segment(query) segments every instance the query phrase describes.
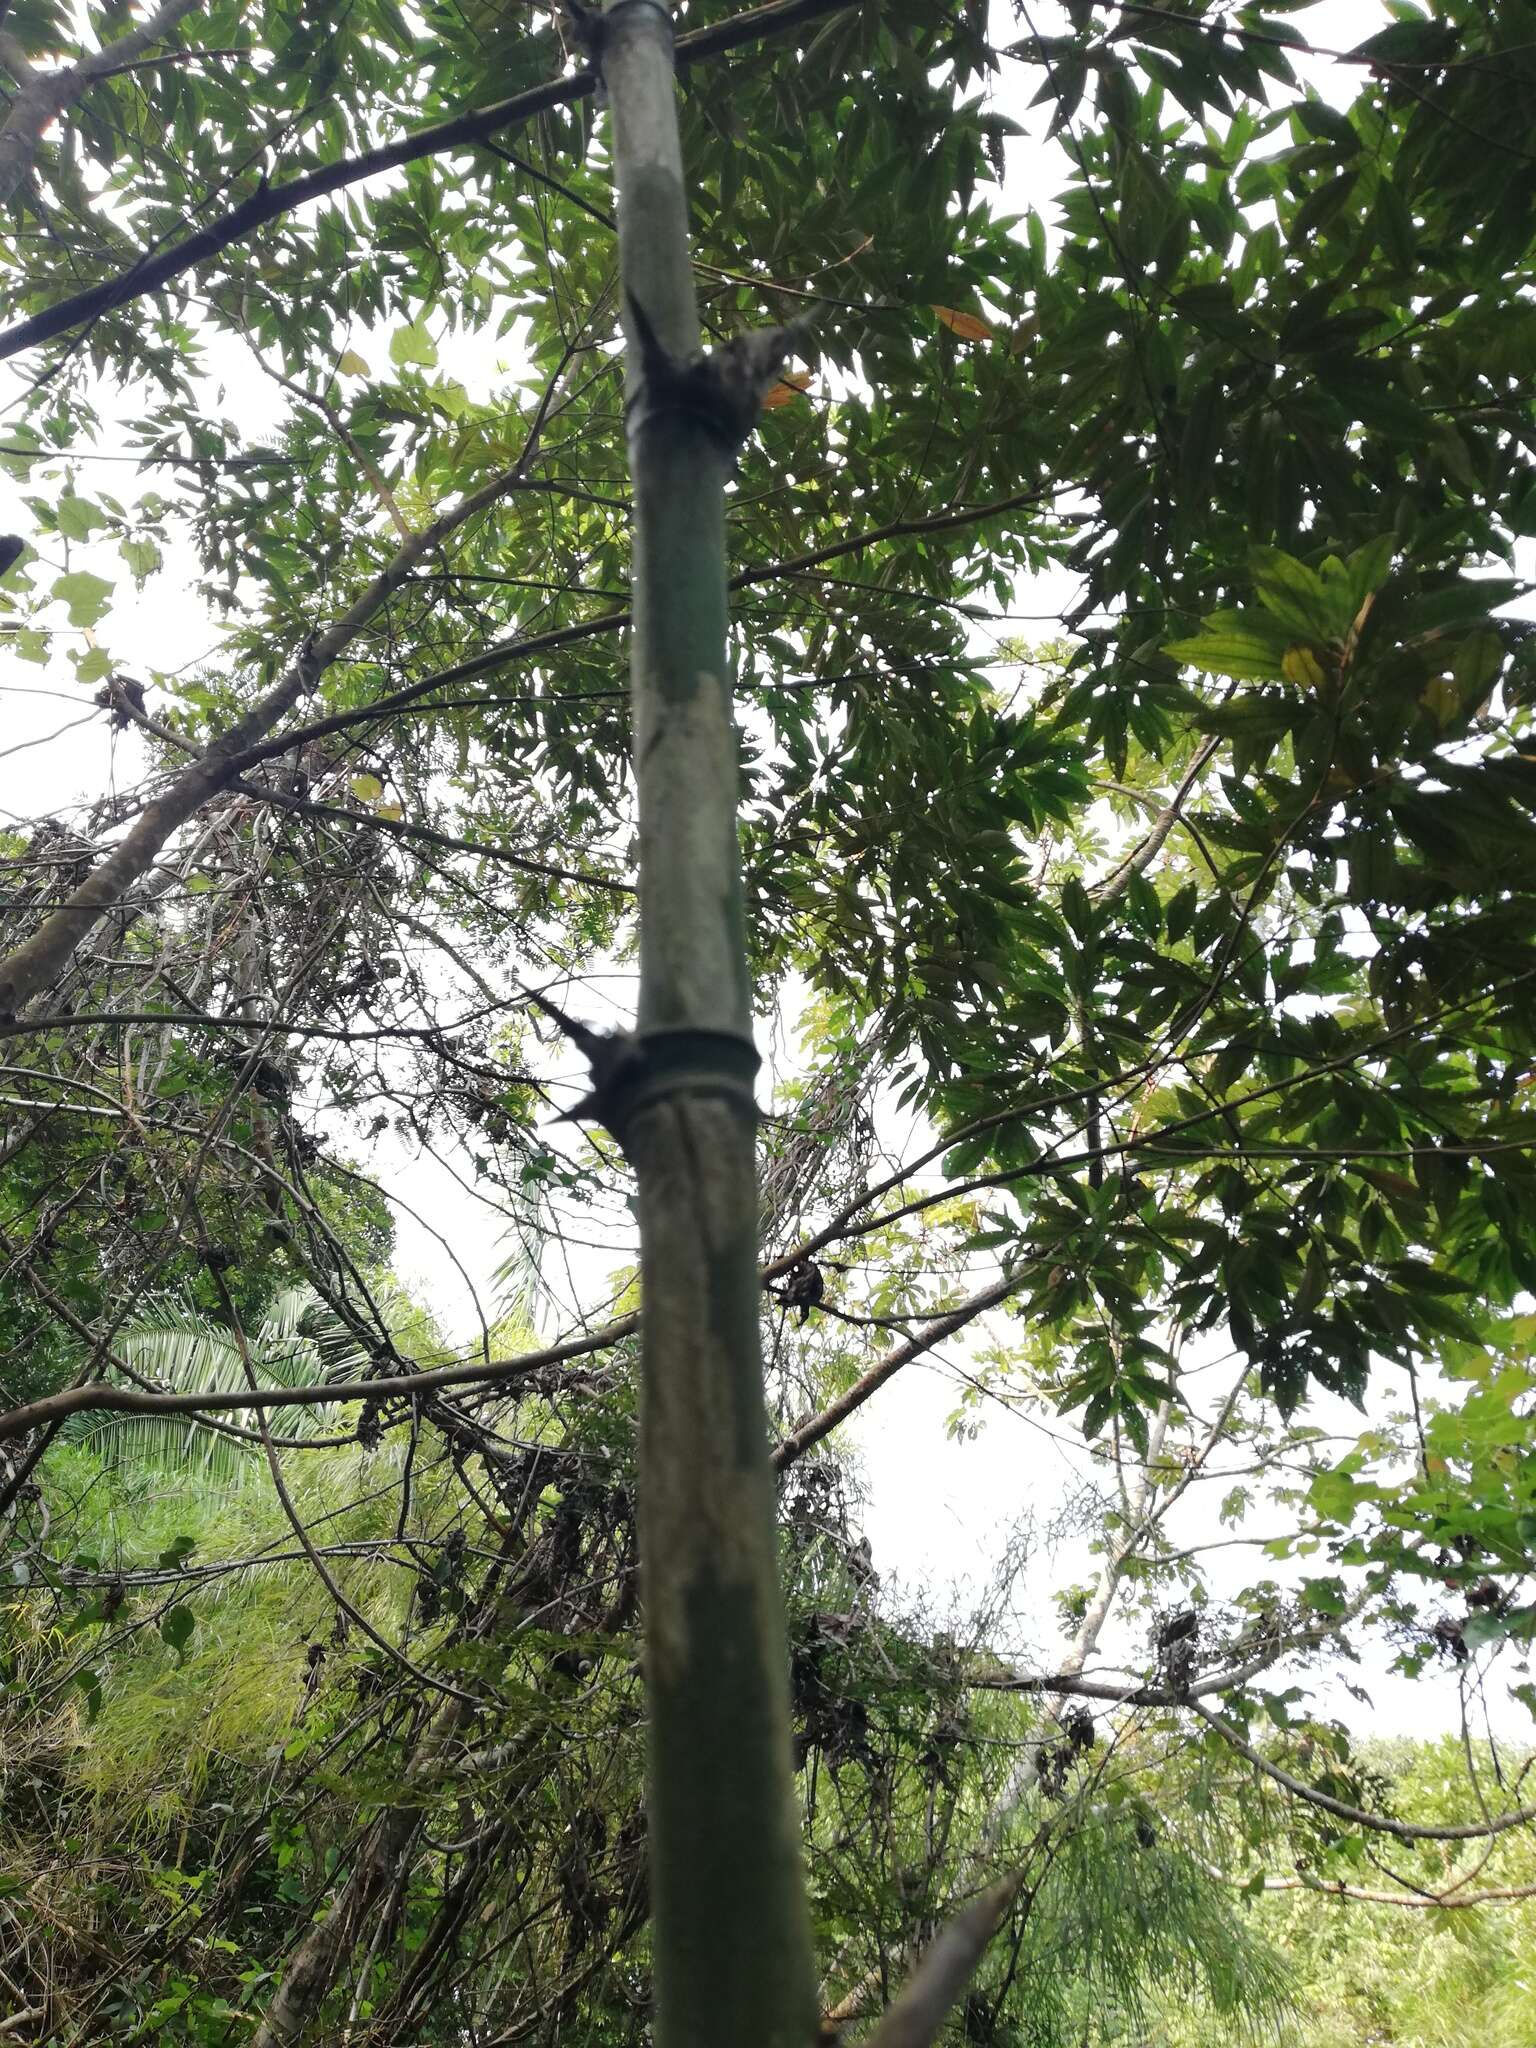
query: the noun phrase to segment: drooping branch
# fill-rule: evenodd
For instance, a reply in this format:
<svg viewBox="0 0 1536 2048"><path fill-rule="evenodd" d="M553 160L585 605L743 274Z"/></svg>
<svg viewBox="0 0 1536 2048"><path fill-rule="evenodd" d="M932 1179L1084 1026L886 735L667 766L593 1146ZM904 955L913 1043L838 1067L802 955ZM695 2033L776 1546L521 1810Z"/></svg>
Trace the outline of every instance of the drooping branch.
<svg viewBox="0 0 1536 2048"><path fill-rule="evenodd" d="M1278 1765L1249 1743L1238 1728L1198 1700L1190 1699L1191 1708L1256 1769L1295 1796L1357 1826L1408 1842L1473 1840L1505 1833L1536 1821L1536 1803L1477 1823L1452 1824L1411 1823L1358 1808L1306 1783Z"/></svg>

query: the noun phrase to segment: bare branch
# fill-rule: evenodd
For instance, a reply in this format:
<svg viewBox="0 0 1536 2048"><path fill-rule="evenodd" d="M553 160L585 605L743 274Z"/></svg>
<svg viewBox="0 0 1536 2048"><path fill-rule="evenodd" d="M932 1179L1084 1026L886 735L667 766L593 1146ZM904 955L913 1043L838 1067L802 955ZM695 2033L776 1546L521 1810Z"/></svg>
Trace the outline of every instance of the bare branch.
<svg viewBox="0 0 1536 2048"><path fill-rule="evenodd" d="M1022 1886L1022 1874L1014 1874L997 1882L956 1915L938 1934L895 2002L868 2037L867 2048L927 2048L938 2036L947 2014L964 1991L989 1944Z"/></svg>
<svg viewBox="0 0 1536 2048"><path fill-rule="evenodd" d="M989 1309L999 1305L1026 1286L1032 1269L1011 1274L952 1309L938 1316L866 1372L841 1396L818 1414L798 1426L776 1446L771 1459L775 1471L783 1471L866 1402L895 1373ZM788 1257L770 1270L776 1271L795 1262Z"/></svg>

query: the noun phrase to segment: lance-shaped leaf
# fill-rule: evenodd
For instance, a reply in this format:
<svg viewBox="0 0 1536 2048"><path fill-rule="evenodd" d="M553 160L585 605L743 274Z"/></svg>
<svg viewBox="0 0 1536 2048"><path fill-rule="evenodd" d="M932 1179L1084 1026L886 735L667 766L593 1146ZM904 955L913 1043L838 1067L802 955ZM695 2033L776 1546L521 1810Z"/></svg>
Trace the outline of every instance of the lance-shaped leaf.
<svg viewBox="0 0 1536 2048"><path fill-rule="evenodd" d="M1283 679L1285 654L1295 638L1262 613L1234 609L1212 613L1203 619L1201 633L1188 639L1164 644L1163 652L1173 659L1212 674L1240 680L1277 681Z"/></svg>

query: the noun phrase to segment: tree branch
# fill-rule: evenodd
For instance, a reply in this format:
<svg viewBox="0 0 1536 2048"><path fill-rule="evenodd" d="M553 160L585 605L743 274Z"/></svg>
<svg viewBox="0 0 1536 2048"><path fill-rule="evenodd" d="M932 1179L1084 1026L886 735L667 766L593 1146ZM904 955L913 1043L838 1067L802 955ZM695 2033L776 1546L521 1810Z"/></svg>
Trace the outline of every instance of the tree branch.
<svg viewBox="0 0 1536 2048"><path fill-rule="evenodd" d="M337 622L308 638L275 686L147 806L119 844L21 946L0 962L0 1022L12 1019L62 973L79 945L152 863L171 835L255 759L288 747L261 749L257 743L304 695L314 692L325 672L375 614L407 580L419 561L459 526L513 487L533 451L531 435L516 464L470 494L402 547Z"/></svg>
<svg viewBox="0 0 1536 2048"><path fill-rule="evenodd" d="M1536 1897L1536 1883L1504 1887L1491 1887L1459 1896L1437 1892L1418 1894L1368 1889L1350 1885L1344 1881L1298 1876L1287 1878L1265 1878L1262 1888L1265 1893L1305 1890L1326 1897L1421 1910L1449 1910L1475 1907L1490 1903L1516 1901ZM1208 1875L1238 1890L1247 1891L1248 1882L1206 1864Z"/></svg>
<svg viewBox="0 0 1536 2048"><path fill-rule="evenodd" d="M163 7L122 38L55 72L39 72L24 58L12 37L7 37L3 61L21 85L0 128L0 205L4 205L31 168L47 126L94 84L123 68L123 62L172 32L181 17L193 11L198 0L167 0Z"/></svg>
<svg viewBox="0 0 1536 2048"><path fill-rule="evenodd" d="M318 719L249 749L238 764L240 772L316 739L354 728L418 705L429 694L481 677L511 663L629 627L633 619L628 606L562 627L497 642L470 658L362 706ZM734 573L726 587L732 591L798 574L821 563L898 538L957 528L1044 501L1053 493L1035 487L980 504L918 518L902 519L846 536L806 554ZM603 693L604 702L622 696L623 692Z"/></svg>
<svg viewBox="0 0 1536 2048"><path fill-rule="evenodd" d="M95 83L121 69L126 62L170 32L195 6L198 0L167 0L154 15L119 39L74 64L48 73L28 66L8 36L5 62L23 81L0 130L0 206L8 200L31 169L36 151L49 124Z"/></svg>
<svg viewBox="0 0 1536 2048"><path fill-rule="evenodd" d="M638 1315L618 1319L592 1333L512 1359L442 1367L415 1373L327 1382L304 1387L250 1388L153 1394L134 1388L95 1383L69 1387L0 1415L0 1441L12 1440L81 1412L114 1412L151 1415L189 1414L236 1409L263 1411L273 1408L397 1398L441 1388L503 1382L607 1348L637 1331Z"/></svg>
<svg viewBox="0 0 1536 2048"><path fill-rule="evenodd" d="M153 292L273 220L309 202L422 158L481 142L556 106L572 104L594 93L598 80L588 68L414 132L397 141L274 186L263 184L231 210L196 233L139 261L130 271L73 295L0 333L0 360L38 345ZM679 68L787 32L854 5L854 0L778 0L678 38L674 59Z"/></svg>
<svg viewBox="0 0 1536 2048"><path fill-rule="evenodd" d="M926 1324L923 1328L880 1360L842 1395L815 1416L801 1424L775 1447L771 1460L775 1471L783 1471L860 1407L901 1368L965 1326L978 1315L1010 1298L1028 1283L1028 1270L1010 1275ZM795 1262L788 1257L771 1271Z"/></svg>
<svg viewBox="0 0 1536 2048"><path fill-rule="evenodd" d="M1451 1825L1415 1824L1368 1812L1323 1792L1290 1774L1251 1745L1235 1726L1191 1696L1187 1704L1255 1768L1295 1796L1357 1826L1410 1842L1429 1840L1469 1840L1500 1834L1536 1820L1536 1803L1483 1822Z"/></svg>
<svg viewBox="0 0 1536 2048"><path fill-rule="evenodd" d="M447 851L461 851L526 872L627 896L637 894L634 885L612 877L572 869L518 854L499 845L451 835L421 824L398 821L296 797L237 778L229 785L243 794L297 815L381 831L404 842L428 844Z"/></svg>
<svg viewBox="0 0 1536 2048"><path fill-rule="evenodd" d="M1179 818L1182 806L1199 775L1221 742L1221 735L1210 735L1200 746L1165 808L1160 812L1142 841L1104 878L1090 887L1089 893L1093 901L1101 907L1115 901L1135 877L1149 866Z"/></svg>

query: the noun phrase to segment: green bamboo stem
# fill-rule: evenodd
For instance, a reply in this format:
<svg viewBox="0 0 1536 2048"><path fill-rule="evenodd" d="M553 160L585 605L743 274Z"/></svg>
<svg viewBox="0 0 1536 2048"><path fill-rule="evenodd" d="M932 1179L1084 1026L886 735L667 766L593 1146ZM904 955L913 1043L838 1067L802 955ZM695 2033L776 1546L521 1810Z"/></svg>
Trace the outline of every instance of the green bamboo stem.
<svg viewBox="0 0 1536 2048"><path fill-rule="evenodd" d="M648 1814L659 2048L809 2048L817 2013L799 1834L792 1798L786 1658L761 1386L750 1014L736 821L739 758L726 667L725 494L733 452L695 411L645 404L642 336L628 313L635 540L632 682L640 833L641 969L638 1028L649 1076L622 1132L638 1180L644 1314L640 1526L650 1732ZM602 67L610 99L621 268L626 294L671 357L685 360L698 346L668 12L654 0L616 0L602 20Z"/></svg>

